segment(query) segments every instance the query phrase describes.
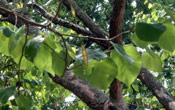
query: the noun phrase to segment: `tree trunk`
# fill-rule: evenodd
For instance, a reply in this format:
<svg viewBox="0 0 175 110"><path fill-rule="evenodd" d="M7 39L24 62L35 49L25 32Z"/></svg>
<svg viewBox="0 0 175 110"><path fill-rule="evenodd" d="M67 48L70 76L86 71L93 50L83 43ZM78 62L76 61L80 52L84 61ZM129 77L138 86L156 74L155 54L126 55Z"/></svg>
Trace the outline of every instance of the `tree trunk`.
<svg viewBox="0 0 175 110"><path fill-rule="evenodd" d="M112 13L111 14L110 24L109 35L111 37L113 37L121 33L122 31L123 18L125 9L126 0L114 0L113 3L114 4ZM122 91L122 86L121 82L117 79L114 79L110 86L110 97L114 104L115 103L119 104L119 105L122 110L126 110L127 109L127 105L124 100L123 98ZM113 40L113 42L120 44L121 46L122 44L122 36L120 36Z"/></svg>

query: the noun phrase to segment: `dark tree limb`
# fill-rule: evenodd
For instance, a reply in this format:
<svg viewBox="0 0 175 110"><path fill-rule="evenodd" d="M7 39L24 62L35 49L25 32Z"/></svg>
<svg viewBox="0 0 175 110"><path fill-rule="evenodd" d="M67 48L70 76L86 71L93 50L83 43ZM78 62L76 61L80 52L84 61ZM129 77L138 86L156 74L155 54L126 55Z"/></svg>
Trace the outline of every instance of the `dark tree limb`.
<svg viewBox="0 0 175 110"><path fill-rule="evenodd" d="M107 41L100 41L92 38L99 38L96 34L91 32L92 31L89 31L78 25L62 19L57 17L57 19L56 17L53 21L54 24L58 24L64 27L71 29L75 31L79 34L81 34L87 36L92 36L90 37L89 38L89 39L104 47L104 48L108 48L109 46L109 42ZM28 6L33 6L34 9L44 17L47 19L51 20L53 17L53 16L46 11L43 7L36 3L30 3L32 4L28 4ZM99 33L101 33L100 31Z"/></svg>
<svg viewBox="0 0 175 110"><path fill-rule="evenodd" d="M74 93L77 96L85 103L91 108L95 110L121 110L119 106L117 104L115 105L111 102L109 96L108 96L99 89L95 88L88 84L89 83L85 81L78 78L73 75L72 71L66 71L67 76L65 77L67 78L63 79L60 77L56 75L57 76L52 76L50 73L49 76L55 83L60 85Z"/></svg>
<svg viewBox="0 0 175 110"><path fill-rule="evenodd" d="M122 31L123 18L125 9L126 0L113 0L113 9L111 15L110 21L110 25L109 34L110 38L112 38L117 35L119 35ZM121 82L117 79L114 79L110 86L110 91L109 89L110 95L110 97L113 102L119 104L122 109L122 110L126 110L127 109L127 105L123 98L122 91L122 86ZM117 43L122 45L122 35L119 36L114 39L113 38L113 42Z"/></svg>
<svg viewBox="0 0 175 110"><path fill-rule="evenodd" d="M114 3L112 14L111 12L110 25L109 34L110 38L117 35L122 32L123 23L123 19L125 10L126 0L113 0L113 5ZM114 42L122 45L122 35L113 40Z"/></svg>
<svg viewBox="0 0 175 110"><path fill-rule="evenodd" d="M51 20L53 19L53 24L54 22L54 24L58 24L62 26L73 30L80 34L90 36L94 35L92 34L93 33L89 31L78 25L62 19L57 17L57 18L54 19L53 18L53 16L46 11L43 7L38 4L34 2L34 3L29 4L27 5L31 7L32 5L34 9L34 10L38 12L40 15L41 13L41 16L45 17L47 19Z"/></svg>
<svg viewBox="0 0 175 110"><path fill-rule="evenodd" d="M173 98L166 90L161 84L147 69L143 68L142 68L140 73L138 77L141 81L153 94L154 95L156 96L159 101L163 106L166 110L175 110L175 100Z"/></svg>
<svg viewBox="0 0 175 110"><path fill-rule="evenodd" d="M76 18L77 17L82 21L84 25L88 27L90 31L98 37L100 38L104 38L108 36L108 33L107 33L100 27L95 23L93 21L87 14L83 12L83 11L76 3L71 0L64 0L64 2L63 2L65 6L69 9L70 9L70 4L74 9L76 14Z"/></svg>

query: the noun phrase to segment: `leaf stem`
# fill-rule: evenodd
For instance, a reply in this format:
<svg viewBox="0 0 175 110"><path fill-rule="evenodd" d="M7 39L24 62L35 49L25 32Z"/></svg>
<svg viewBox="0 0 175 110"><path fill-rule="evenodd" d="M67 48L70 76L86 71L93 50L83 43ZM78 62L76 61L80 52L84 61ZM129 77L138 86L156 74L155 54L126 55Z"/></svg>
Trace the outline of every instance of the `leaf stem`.
<svg viewBox="0 0 175 110"><path fill-rule="evenodd" d="M27 43L27 37L29 32L28 25L27 23L26 25L26 29L25 40L24 44L22 48L22 53L19 61L17 74L18 80L17 85L18 89L17 87L18 95L20 95L20 90L19 90L21 85L20 76L20 70L22 59L24 55L24 50Z"/></svg>

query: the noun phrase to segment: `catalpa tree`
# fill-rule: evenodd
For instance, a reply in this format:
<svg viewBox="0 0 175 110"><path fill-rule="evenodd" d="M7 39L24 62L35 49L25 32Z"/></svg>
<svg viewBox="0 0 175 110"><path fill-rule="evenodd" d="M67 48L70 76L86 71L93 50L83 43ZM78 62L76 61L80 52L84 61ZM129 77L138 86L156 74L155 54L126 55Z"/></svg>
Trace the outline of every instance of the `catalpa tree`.
<svg viewBox="0 0 175 110"><path fill-rule="evenodd" d="M174 83L174 69L175 31L174 0L168 0L164 1L160 0L107 0L88 0L84 1L78 0L25 0L1 0L0 3L0 51L1 55L0 66L0 106L2 110L15 109L25 110L46 109L61 109L65 110L79 109L110 110L119 110L136 109L143 110L147 108L156 110L160 109L175 110L175 102L172 95L175 93L173 85ZM73 101L69 103L66 102L66 98L75 94Z"/></svg>

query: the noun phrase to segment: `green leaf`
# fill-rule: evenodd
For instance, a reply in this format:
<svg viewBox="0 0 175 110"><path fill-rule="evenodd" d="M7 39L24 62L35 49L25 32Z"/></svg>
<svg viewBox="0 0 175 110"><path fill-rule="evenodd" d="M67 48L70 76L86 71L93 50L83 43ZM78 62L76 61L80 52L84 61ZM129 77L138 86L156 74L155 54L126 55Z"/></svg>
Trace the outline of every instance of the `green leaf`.
<svg viewBox="0 0 175 110"><path fill-rule="evenodd" d="M92 72L89 77L88 80L90 83L91 84L96 87L101 89L105 89L104 90L108 88L113 80L117 74L117 67L116 65L111 58L107 58L97 63L96 64L92 71Z"/></svg>
<svg viewBox="0 0 175 110"><path fill-rule="evenodd" d="M144 41L140 40L136 34L135 32L133 35L132 33L132 40L134 44L142 48L146 48L149 43Z"/></svg>
<svg viewBox="0 0 175 110"><path fill-rule="evenodd" d="M87 48L86 50L88 55L88 61L91 61L95 59L97 60L101 60L107 57L107 56L102 50L96 49L97 50ZM82 49L81 48L76 56L75 60L78 61L84 62L83 61Z"/></svg>
<svg viewBox="0 0 175 110"><path fill-rule="evenodd" d="M15 95L15 90L16 92L15 86L11 86L11 87L4 88L0 90L0 102L3 104L7 103L8 99L13 95Z"/></svg>
<svg viewBox="0 0 175 110"><path fill-rule="evenodd" d="M33 63L28 60L24 57L23 56L21 63L20 67L21 65L21 69L25 69L28 70L32 69L33 65L34 67Z"/></svg>
<svg viewBox="0 0 175 110"><path fill-rule="evenodd" d="M118 78L116 79L118 79L124 83L128 86L130 86L137 77L140 72L141 64L141 57L139 53L137 52L136 48L131 45L128 45L124 47L124 49L129 56L135 61L133 62L135 63L131 64L117 52L116 51L112 51L111 53L111 57L116 64L118 68L118 73L116 77Z"/></svg>
<svg viewBox="0 0 175 110"><path fill-rule="evenodd" d="M138 23L136 26L136 33L139 39L145 41L152 42L156 42L160 39L159 38L161 35L166 29L166 27L164 25L160 24L152 24L142 23Z"/></svg>
<svg viewBox="0 0 175 110"><path fill-rule="evenodd" d="M14 59L16 63L19 63L20 58L22 54L22 48L24 44L25 40L25 35L24 31L25 33L24 26L20 28L19 28L14 35L10 37L8 45L9 55Z"/></svg>
<svg viewBox="0 0 175 110"><path fill-rule="evenodd" d="M138 85L134 84L132 84L132 86L136 92L140 92L139 91Z"/></svg>
<svg viewBox="0 0 175 110"><path fill-rule="evenodd" d="M9 38L10 38L11 35L15 34L15 32L8 28L4 28L3 31L3 35Z"/></svg>
<svg viewBox="0 0 175 110"><path fill-rule="evenodd" d="M25 56L29 61L34 62L34 59L38 53L41 47L42 43L44 40L44 38L40 36L36 37L28 41L28 43L26 45L25 52Z"/></svg>
<svg viewBox="0 0 175 110"><path fill-rule="evenodd" d="M171 18L175 23L175 19L174 12L173 11L168 8L170 7L164 7L164 9L166 12Z"/></svg>
<svg viewBox="0 0 175 110"><path fill-rule="evenodd" d="M87 79L92 72L92 71L96 64L97 65L99 62L95 60L93 60L89 62L88 65L83 64L81 63L77 63L77 61L74 65L76 66L74 67L79 66L76 68L74 70L75 74L80 78L85 79Z"/></svg>
<svg viewBox="0 0 175 110"><path fill-rule="evenodd" d="M66 46L68 50L68 53L74 60L75 56L75 52L73 51L73 47L70 46L70 44L66 42ZM75 50L76 50L76 49L75 48Z"/></svg>
<svg viewBox="0 0 175 110"><path fill-rule="evenodd" d="M44 41L44 43L46 43L50 48L55 49L57 48L55 47L57 47L55 42L53 38L50 36L51 37L47 37Z"/></svg>
<svg viewBox="0 0 175 110"><path fill-rule="evenodd" d="M20 28L19 28L15 34L15 35L10 38L9 45L9 52L12 53L15 49L17 46L18 45L22 43L20 42L24 40L25 34L25 27L24 26ZM15 51L16 53L20 51ZM21 49L22 51L22 46ZM25 42L23 42L23 43L24 43ZM20 45L20 46L21 46L22 45ZM19 55L19 54L18 53L18 55Z"/></svg>
<svg viewBox="0 0 175 110"><path fill-rule="evenodd" d="M31 99L28 98L28 97L20 95L20 97L19 95L16 99L16 102L18 106L18 110L30 110L31 107L30 102L31 104Z"/></svg>
<svg viewBox="0 0 175 110"><path fill-rule="evenodd" d="M175 26L174 25L170 23L165 23L167 24L163 24L167 27L167 29L160 37L159 42L158 40L158 45L164 49L168 50L172 52L175 48L175 43L174 45L175 41Z"/></svg>
<svg viewBox="0 0 175 110"><path fill-rule="evenodd" d="M154 58L156 58L156 54L152 51L154 50L152 50L147 47L146 46L146 51Z"/></svg>
<svg viewBox="0 0 175 110"><path fill-rule="evenodd" d="M161 72L162 70L162 63L160 57L157 55L156 54L154 55L155 57L152 56L147 52L143 54L142 57L142 62L144 67L150 70L157 72Z"/></svg>
<svg viewBox="0 0 175 110"><path fill-rule="evenodd" d="M51 52L52 52L49 47L43 44L42 44L39 51L34 59L34 63L39 69L40 70L45 70L51 73L52 74L54 74L54 72L52 68L52 57Z"/></svg>
<svg viewBox="0 0 175 110"><path fill-rule="evenodd" d="M63 49L59 43L59 41L55 41L51 36L49 37L47 37L44 41L44 45L48 46L49 48L59 53L59 51L60 53Z"/></svg>
<svg viewBox="0 0 175 110"><path fill-rule="evenodd" d="M69 44L69 43L66 42L66 46L70 52L74 53L73 49L72 48Z"/></svg>
<svg viewBox="0 0 175 110"><path fill-rule="evenodd" d="M2 53L6 55L10 55L9 54L8 48L9 38L5 37L2 33L1 31L0 34L0 53Z"/></svg>
<svg viewBox="0 0 175 110"><path fill-rule="evenodd" d="M116 44L112 42L110 42L113 46L117 53L118 51L119 55L120 55L127 60L130 64L134 63L134 61L131 57L127 55L125 51L123 50L122 46L121 46L118 44Z"/></svg>
<svg viewBox="0 0 175 110"><path fill-rule="evenodd" d="M64 71L65 67L65 61L60 58L55 52L52 52L52 68L55 73L55 74L60 75L62 75Z"/></svg>

